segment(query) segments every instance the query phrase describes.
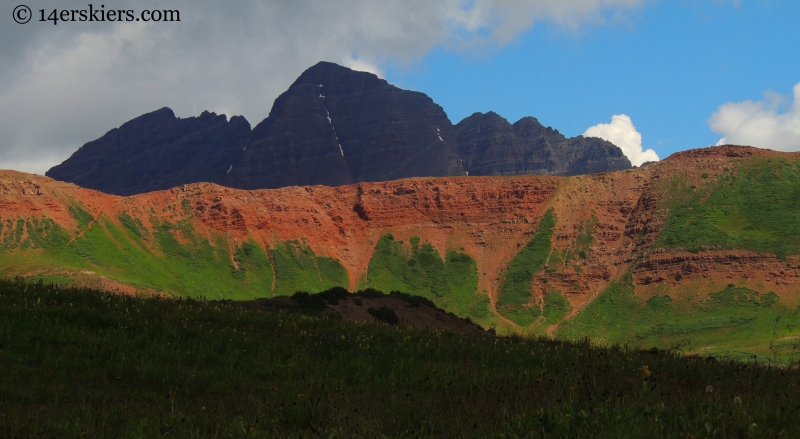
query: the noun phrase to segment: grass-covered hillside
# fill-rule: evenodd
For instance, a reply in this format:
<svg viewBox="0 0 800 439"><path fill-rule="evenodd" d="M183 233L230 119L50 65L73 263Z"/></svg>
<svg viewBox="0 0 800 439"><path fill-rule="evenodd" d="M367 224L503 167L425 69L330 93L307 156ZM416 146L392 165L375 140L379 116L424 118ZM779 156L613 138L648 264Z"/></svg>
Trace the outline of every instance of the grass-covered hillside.
<svg viewBox="0 0 800 439"><path fill-rule="evenodd" d="M751 251L772 253L781 259L800 253L800 161L782 157L767 157L753 158L731 167L725 167L719 174L702 173L699 185L677 175L664 183L661 189L664 193L662 205L669 209L669 216L656 244L658 248L670 249L683 248L694 252L708 247L745 249Z"/></svg>
<svg viewBox="0 0 800 439"><path fill-rule="evenodd" d="M557 341L420 331L389 325L360 324L262 308L189 300L142 299L38 284L2 281L0 289L0 437L399 437L686 438L736 437L771 438L795 436L800 419L800 372L795 366L727 362L656 352Z"/></svg>
<svg viewBox="0 0 800 439"><path fill-rule="evenodd" d="M393 234L387 234L378 241L371 259L366 279L362 286L384 291L394 291L409 292L430 299L439 306L462 317L468 317L487 327L496 323L497 319L492 311L489 297L477 290L478 277L476 261L466 254L452 250L441 256L430 243L420 244L420 237L412 237L409 244L395 240Z"/></svg>
<svg viewBox="0 0 800 439"><path fill-rule="evenodd" d="M654 346L709 355L715 355L745 361L755 356L763 361L791 362L800 360L800 313L797 308L784 306L775 294L770 292L762 294L744 287L738 287L732 284L703 298L695 299L691 297L673 299L669 294L644 299L636 296L631 276L627 275L611 284L600 296L574 317L563 322L554 333L557 338L579 339L589 333L596 342L606 344L628 344L632 347L641 348Z"/></svg>
<svg viewBox="0 0 800 439"><path fill-rule="evenodd" d="M348 287L348 275L339 262L330 258L317 256L303 240L288 241L267 249L251 240L231 245L223 232L204 236L196 231L190 218L174 222L160 221L153 215L149 227L123 212L116 222L104 215L95 218L76 204L69 210L78 224L77 230L70 231L50 220L29 219L6 222L4 238L0 247L0 264L8 274L37 273L39 277L50 282L69 282L69 275L89 271L146 291L162 292L180 297L204 297L212 299L249 299L279 295L290 295L298 291L320 291L335 286Z"/></svg>
<svg viewBox="0 0 800 439"><path fill-rule="evenodd" d="M571 318L561 323L554 333L558 338L577 339L586 335L601 343L625 343L638 347L654 346L709 355L721 355L742 360L755 356L780 361L800 361L800 284L794 280L800 265L800 159L766 155L719 166L710 172L674 171L656 182L659 210L653 214L663 216L663 227L656 231L652 251L665 256L673 252L695 253L700 262L677 262L668 276L663 272L652 275L637 266L638 261L614 280L590 303ZM703 273L703 258L713 261L715 254L732 251L763 255L749 263L711 262ZM632 275L635 270L643 277L660 275L667 278L650 285L637 285ZM732 278L728 283L713 283L713 277ZM770 284L781 288L780 294L770 288Z"/></svg>

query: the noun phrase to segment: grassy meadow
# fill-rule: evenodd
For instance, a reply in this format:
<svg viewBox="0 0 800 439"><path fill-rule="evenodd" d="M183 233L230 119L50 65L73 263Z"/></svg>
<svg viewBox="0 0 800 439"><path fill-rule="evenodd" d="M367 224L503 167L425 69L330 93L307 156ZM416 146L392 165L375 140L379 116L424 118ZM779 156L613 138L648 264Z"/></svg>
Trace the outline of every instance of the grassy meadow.
<svg viewBox="0 0 800 439"><path fill-rule="evenodd" d="M183 299L136 298L21 281L0 281L0 437L129 437L226 437L340 437L697 438L760 438L797 437L800 418L800 367L796 365L724 361L674 354L551 340L425 332L391 325L356 324L318 315Z"/></svg>

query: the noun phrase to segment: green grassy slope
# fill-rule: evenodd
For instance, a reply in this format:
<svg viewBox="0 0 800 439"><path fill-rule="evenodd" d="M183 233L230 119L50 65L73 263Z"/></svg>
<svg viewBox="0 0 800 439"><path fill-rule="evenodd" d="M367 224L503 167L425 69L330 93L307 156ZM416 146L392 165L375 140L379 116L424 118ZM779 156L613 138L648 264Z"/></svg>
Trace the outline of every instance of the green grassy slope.
<svg viewBox="0 0 800 439"><path fill-rule="evenodd" d="M595 342L606 344L626 344L641 348L677 349L745 360L756 354L761 359L781 362L800 361L800 308L789 308L783 305L774 293L760 294L746 288L729 285L723 290L712 293L708 299L677 300L668 295L656 296L646 301L633 294L632 278L629 274L611 284L601 295L573 318L561 323L555 334L558 338L579 339L589 336Z"/></svg>
<svg viewBox="0 0 800 439"><path fill-rule="evenodd" d="M496 307L501 314L521 326L528 326L535 322L542 314L541 308L536 304L529 303L532 297L531 286L534 276L544 268L551 251L551 243L552 229L556 221L554 212L551 208L545 214L538 226L536 233L527 244L508 264L499 292Z"/></svg>
<svg viewBox="0 0 800 439"><path fill-rule="evenodd" d="M467 336L352 323L198 301L131 298L78 290L0 281L0 437L222 437L226 438L317 437L423 437L630 438L793 437L800 422L800 370L762 365L716 362L655 353L515 337Z"/></svg>
<svg viewBox="0 0 800 439"><path fill-rule="evenodd" d="M335 259L324 257L317 257L310 247L298 241L290 241L269 250L277 273L275 295L291 295L298 291L317 292L325 290L334 286L348 287L348 275L343 266Z"/></svg>
<svg viewBox="0 0 800 439"><path fill-rule="evenodd" d="M555 335L559 337L578 339L587 336L600 343L626 343L640 347L678 348L685 351L744 359L754 355L782 362L800 360L800 309L783 304L771 291L762 294L732 284L720 291L697 291L697 299L672 297L667 288L662 295L645 300L635 295L630 274L609 285L601 295L573 318L561 323ZM709 249L740 249L772 253L781 258L800 253L800 161L777 157L755 157L738 163L717 175L702 174L700 184L690 184L686 178L678 176L661 183L659 189L662 208L668 209L668 216L655 244L657 248L686 250L697 252Z"/></svg>
<svg viewBox="0 0 800 439"><path fill-rule="evenodd" d="M659 235L656 246L667 249L684 248L695 252L705 247L740 248L754 251L775 253L779 258L800 253L800 162L779 158L757 157L741 163L739 167L717 175L704 174L708 182L697 186L688 184L684 179L677 177L664 184L662 203L670 212L663 231Z"/></svg>
<svg viewBox="0 0 800 439"><path fill-rule="evenodd" d="M367 280L362 286L383 291L399 291L421 296L432 300L436 305L461 317L467 317L484 326L492 326L496 321L488 296L477 291L478 276L476 261L468 255L454 251L448 251L443 259L437 250L429 243L420 243L419 237L412 237L408 248L401 242L395 240L392 234L387 234L378 241L368 268Z"/></svg>
<svg viewBox="0 0 800 439"><path fill-rule="evenodd" d="M307 245L292 241L269 249L270 255L253 240L231 249L226 238L220 233L209 238L197 234L188 218L174 223L160 221L153 216L148 226L124 213L120 215L118 224L105 216L96 219L76 205L69 210L80 226L78 230L68 231L48 218L21 220L6 226L13 232L5 234L0 249L0 262L6 274L41 273L40 278L64 282L64 272L89 271L139 288L157 290L184 297L205 297L215 299L248 299L273 296L273 273L277 273L274 295L290 295L300 290L321 291L332 286L348 286L348 278L345 270L337 260L317 256ZM79 230L81 234L70 243L70 237L78 235Z"/></svg>

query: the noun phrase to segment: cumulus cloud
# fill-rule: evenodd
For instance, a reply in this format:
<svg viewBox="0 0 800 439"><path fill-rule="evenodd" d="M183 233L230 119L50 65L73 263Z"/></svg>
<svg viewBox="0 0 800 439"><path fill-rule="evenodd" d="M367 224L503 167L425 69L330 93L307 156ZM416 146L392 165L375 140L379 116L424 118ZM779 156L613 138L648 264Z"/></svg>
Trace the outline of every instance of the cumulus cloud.
<svg viewBox="0 0 800 439"><path fill-rule="evenodd" d="M793 101L786 112L781 112L782 107L790 100L786 97L773 92L766 93L764 101L757 101L729 102L719 107L708 122L712 131L723 136L717 144L738 144L783 151L800 151L800 82L794 86L793 95Z"/></svg>
<svg viewBox="0 0 800 439"><path fill-rule="evenodd" d="M584 137L597 137L608 141L618 146L633 165L638 166L647 161L658 161L660 157L651 149L643 150L642 143L642 137L633 124L631 118L624 114L612 115L612 120L610 124L599 124L589 128L583 134Z"/></svg>
<svg viewBox="0 0 800 439"><path fill-rule="evenodd" d="M359 71L371 73L383 79L385 78L383 71L373 62L368 61L363 59L359 59L348 56L343 58L341 65L342 65L356 71Z"/></svg>
<svg viewBox="0 0 800 439"><path fill-rule="evenodd" d="M84 143L141 114L168 105L182 118L197 115L204 110L243 115L254 125L267 116L274 100L301 72L322 59L382 75L382 65L417 61L437 45L453 50L468 50L476 46L501 47L540 21L547 20L571 29L586 23L598 23L641 4L643 0L342 0L335 2L315 0L255 0L247 2L221 2L214 0L173 0L169 2L146 0L134 3L137 13L145 9L179 9L181 22L67 23L52 24L36 22L0 26L0 167L40 173L63 160ZM85 9L88 3L78 0L40 0L35 9Z"/></svg>

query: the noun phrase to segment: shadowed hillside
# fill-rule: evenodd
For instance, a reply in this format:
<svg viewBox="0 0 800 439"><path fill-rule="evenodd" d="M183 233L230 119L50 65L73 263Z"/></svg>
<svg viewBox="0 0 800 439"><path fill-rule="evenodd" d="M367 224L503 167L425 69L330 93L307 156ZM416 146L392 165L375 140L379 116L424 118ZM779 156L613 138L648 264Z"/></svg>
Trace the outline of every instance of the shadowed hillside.
<svg viewBox="0 0 800 439"><path fill-rule="evenodd" d="M655 350L641 351L618 346L608 348L541 338L497 337L480 331L418 330L400 325L357 323L331 317L314 317L254 303L145 299L86 290L0 280L0 433L2 437L408 437L655 438L714 437L757 438L792 437L800 420L800 371L796 365L777 367L762 362L725 362ZM299 301L307 308L314 308L311 295ZM371 300L357 293L349 298L364 300Z"/></svg>

